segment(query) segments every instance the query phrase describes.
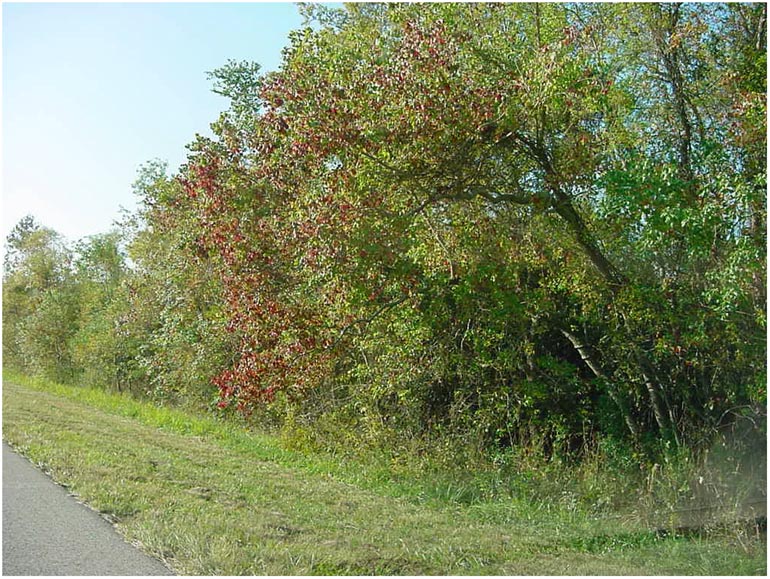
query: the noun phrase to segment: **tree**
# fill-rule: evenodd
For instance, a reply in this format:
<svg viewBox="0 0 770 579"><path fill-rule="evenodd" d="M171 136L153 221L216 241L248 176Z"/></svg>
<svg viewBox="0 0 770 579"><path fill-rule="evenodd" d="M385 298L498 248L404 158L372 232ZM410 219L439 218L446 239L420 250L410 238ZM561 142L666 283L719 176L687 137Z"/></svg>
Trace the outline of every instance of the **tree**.
<svg viewBox="0 0 770 579"><path fill-rule="evenodd" d="M138 390L148 379L157 398L208 397L211 375L224 405L233 403L246 413L265 403L288 404L295 416L339 413L373 437L384 431L423 434L454 429L477 432L489 444L511 444L530 426L564 447L579 446L585 433L624 437L636 444L696 444L741 409L764 402L765 294L766 9L760 5L515 4L350 5L341 10L306 6L307 26L293 33L280 70L261 76L257 64L231 62L211 74L215 91L230 98L230 106L213 126L215 138L197 138L186 165L174 179L157 162L144 168L135 186L143 203L128 244L129 269L115 237L97 237L79 246L74 278L84 304L78 364L93 354L87 335L104 336L104 353ZM29 259L16 250L11 271L23 271ZM60 274L38 265L38 286ZM15 237L42 236L27 222Z"/></svg>
<svg viewBox="0 0 770 579"><path fill-rule="evenodd" d="M55 379L67 379L72 376L73 367L68 343L77 328L77 299L71 276L71 253L57 233L50 229L40 226L31 216L22 219L14 228L7 238L3 277L3 354L7 364L23 369L43 374Z"/></svg>
<svg viewBox="0 0 770 579"><path fill-rule="evenodd" d="M75 245L74 281L77 286L79 307L78 331L73 335L71 343L73 362L78 371L77 381L82 384L121 391L127 388L126 366L131 363L131 350L122 339L119 320L119 313L126 303L123 285L127 279L128 273L122 233L117 229L108 233L91 236L80 241Z"/></svg>
<svg viewBox="0 0 770 579"><path fill-rule="evenodd" d="M133 188L141 201L140 211L124 225L129 234L128 254L134 267L122 286L123 296L120 309L113 314L121 336L125 343L123 353L132 352L126 359L131 365L133 388L160 401L185 402L209 406L216 397L210 380L231 361L231 336L226 329L226 321L222 313L222 293L216 256L209 256L202 242L209 225L199 223L191 217L195 201L185 197L180 181L169 176L164 163L152 162L142 167Z"/></svg>

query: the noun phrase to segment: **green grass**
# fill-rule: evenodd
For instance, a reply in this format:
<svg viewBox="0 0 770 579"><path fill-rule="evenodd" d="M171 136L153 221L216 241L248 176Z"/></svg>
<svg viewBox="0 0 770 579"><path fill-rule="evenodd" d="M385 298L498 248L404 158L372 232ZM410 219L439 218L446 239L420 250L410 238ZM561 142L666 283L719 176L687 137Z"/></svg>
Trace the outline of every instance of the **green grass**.
<svg viewBox="0 0 770 579"><path fill-rule="evenodd" d="M745 534L727 533L706 537L661 537L625 519L593 519L578 511L521 499L483 501L460 482L411 476L374 463L362 465L328 456L287 451L277 438L248 432L236 424L209 416L197 416L97 390L62 386L3 372L3 438L96 509L115 521L119 532L184 575L297 574L492 574L496 575L615 574L766 574L766 548L764 540Z"/></svg>

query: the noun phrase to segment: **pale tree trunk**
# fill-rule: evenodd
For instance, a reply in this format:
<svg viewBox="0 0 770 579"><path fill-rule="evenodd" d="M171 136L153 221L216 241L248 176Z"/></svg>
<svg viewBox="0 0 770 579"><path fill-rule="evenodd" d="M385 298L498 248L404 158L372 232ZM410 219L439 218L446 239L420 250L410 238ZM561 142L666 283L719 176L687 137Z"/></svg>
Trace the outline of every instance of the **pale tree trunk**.
<svg viewBox="0 0 770 579"><path fill-rule="evenodd" d="M594 358L585 344L573 333L565 329L561 329L561 333L566 337L578 352L582 359L597 378L606 384L608 394L620 411L628 429L634 439L639 439L641 432L639 427L630 411L625 399L622 394L608 377L599 364Z"/></svg>
<svg viewBox="0 0 770 579"><path fill-rule="evenodd" d="M552 192L555 198L554 211L567 223L575 238L582 248L591 262L604 278L613 294L617 295L621 289L629 284L628 279L607 259L582 218L572 203L571 198L556 185L552 185ZM661 386L656 377L654 366L629 329L629 347L632 351L635 364L638 369L640 379L646 390L653 415L662 435L676 443L679 443L672 412L667 403ZM580 354L580 349L571 339L570 341Z"/></svg>

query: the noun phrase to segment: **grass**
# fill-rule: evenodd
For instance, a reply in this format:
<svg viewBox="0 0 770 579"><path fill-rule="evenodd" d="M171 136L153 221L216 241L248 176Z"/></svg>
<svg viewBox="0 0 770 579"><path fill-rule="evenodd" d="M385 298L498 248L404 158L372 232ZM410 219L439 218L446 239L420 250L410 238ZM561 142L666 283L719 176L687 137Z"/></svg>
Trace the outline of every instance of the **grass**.
<svg viewBox="0 0 770 579"><path fill-rule="evenodd" d="M423 575L446 574L541 575L766 574L766 546L764 540L745 533L725 533L702 537L658 536L647 528L623 519L592 518L579 511L513 497L504 501L467 500L464 483L394 474L381 464L362 465L328 456L286 450L277 438L248 432L234 423L157 406L97 390L58 385L3 372L3 438L117 525L118 531L181 574L228 575L257 574L289 575L396 574Z"/></svg>

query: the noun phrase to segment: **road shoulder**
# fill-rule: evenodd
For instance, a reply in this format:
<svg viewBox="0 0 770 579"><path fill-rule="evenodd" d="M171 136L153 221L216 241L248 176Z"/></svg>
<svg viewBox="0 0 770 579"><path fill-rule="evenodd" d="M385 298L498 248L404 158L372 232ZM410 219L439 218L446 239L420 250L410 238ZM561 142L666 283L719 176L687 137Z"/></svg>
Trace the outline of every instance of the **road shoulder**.
<svg viewBox="0 0 770 579"><path fill-rule="evenodd" d="M171 575L172 573L157 560L151 558L123 540L110 523L71 496L67 492L3 442L2 458L3 464L3 575L141 575Z"/></svg>

